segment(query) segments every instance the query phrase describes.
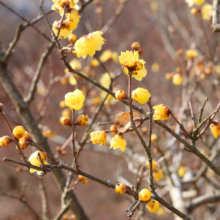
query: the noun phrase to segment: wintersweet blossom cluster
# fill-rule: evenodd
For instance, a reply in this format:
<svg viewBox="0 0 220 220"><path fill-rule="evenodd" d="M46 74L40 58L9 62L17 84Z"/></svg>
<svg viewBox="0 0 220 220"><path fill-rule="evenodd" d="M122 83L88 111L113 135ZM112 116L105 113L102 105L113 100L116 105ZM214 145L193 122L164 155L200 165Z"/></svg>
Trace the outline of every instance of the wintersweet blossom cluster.
<svg viewBox="0 0 220 220"><path fill-rule="evenodd" d="M130 70L131 72L132 70L132 77L139 81L140 81L147 75L147 71L145 68L145 61L141 59L139 59L139 52L137 51L127 51L125 52L121 52L121 56L120 54L119 59L120 64L124 67L124 72L128 75Z"/></svg>
<svg viewBox="0 0 220 220"><path fill-rule="evenodd" d="M66 39L67 37L69 41L72 45L75 44L69 48L77 57L81 57L86 58L88 54L89 56L93 57L96 51L100 51L104 42L104 38L100 35L102 35L102 31L96 31L87 35L83 36L77 40L76 34L75 36L72 32L72 31L76 29L80 20L80 16L78 10L78 0L52 0L54 4L52 6L52 10L58 11L57 12L63 17L65 13L65 18L62 22L62 20L54 21L52 28L53 31L55 35L59 38ZM74 82L70 84L76 84L72 76L72 80ZM107 58L102 58L105 59Z"/></svg>

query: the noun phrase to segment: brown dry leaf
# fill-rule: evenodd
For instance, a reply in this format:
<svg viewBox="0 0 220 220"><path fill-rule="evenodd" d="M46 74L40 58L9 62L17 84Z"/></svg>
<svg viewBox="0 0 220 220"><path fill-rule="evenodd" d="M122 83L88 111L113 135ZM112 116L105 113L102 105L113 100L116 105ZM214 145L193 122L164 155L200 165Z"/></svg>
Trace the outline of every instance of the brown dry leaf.
<svg viewBox="0 0 220 220"><path fill-rule="evenodd" d="M130 112L123 112L121 113L120 113L116 116L115 121L115 125L117 125L117 129L120 133L124 133L126 131L130 128ZM135 112L133 112L133 118L134 120L140 117L140 114ZM137 124L136 125L137 127Z"/></svg>

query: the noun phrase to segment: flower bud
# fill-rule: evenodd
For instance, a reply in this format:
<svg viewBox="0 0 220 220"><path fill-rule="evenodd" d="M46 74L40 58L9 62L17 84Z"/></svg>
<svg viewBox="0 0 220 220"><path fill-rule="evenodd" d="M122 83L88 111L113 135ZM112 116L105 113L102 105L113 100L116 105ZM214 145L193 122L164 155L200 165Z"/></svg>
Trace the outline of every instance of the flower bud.
<svg viewBox="0 0 220 220"><path fill-rule="evenodd" d="M87 125L89 121L89 117L86 115L80 115L77 119L77 123L78 125L83 126Z"/></svg>
<svg viewBox="0 0 220 220"><path fill-rule="evenodd" d="M128 99L128 97L125 91L121 90L118 90L115 94L116 99L121 100L119 101L123 101L127 99Z"/></svg>
<svg viewBox="0 0 220 220"><path fill-rule="evenodd" d="M153 108L155 111L153 116L154 118L154 120L168 120L170 117L170 111L165 105L161 104L161 105L154 106Z"/></svg>
<svg viewBox="0 0 220 220"><path fill-rule="evenodd" d="M112 125L110 128L110 129L112 132L111 133L113 134L117 134L118 130L117 132L117 126L116 125Z"/></svg>
<svg viewBox="0 0 220 220"><path fill-rule="evenodd" d="M16 126L13 130L13 134L15 138L19 139L22 138L25 133L25 130L23 126Z"/></svg>
<svg viewBox="0 0 220 220"><path fill-rule="evenodd" d="M73 42L74 44L77 39L76 35L74 34L70 34L68 38L69 42L73 44Z"/></svg>
<svg viewBox="0 0 220 220"><path fill-rule="evenodd" d="M62 117L60 120L61 124L67 126L72 126L71 119L70 117Z"/></svg>
<svg viewBox="0 0 220 220"><path fill-rule="evenodd" d="M138 42L133 42L131 46L132 50L138 50L140 47L140 43Z"/></svg>
<svg viewBox="0 0 220 220"><path fill-rule="evenodd" d="M151 96L152 95L148 92L149 91L145 89L138 87L140 88L135 89L137 90L132 91L132 99L137 102L141 104L145 104L149 99Z"/></svg>
<svg viewBox="0 0 220 220"><path fill-rule="evenodd" d="M115 192L119 194L122 194L126 192L126 185L122 183L117 183L119 184L115 185Z"/></svg>
<svg viewBox="0 0 220 220"><path fill-rule="evenodd" d="M149 211L153 213L157 212L160 206L159 207L159 202L153 199L151 199L146 203L146 207L150 210Z"/></svg>
<svg viewBox="0 0 220 220"><path fill-rule="evenodd" d="M13 138L12 138L8 136L4 136L0 138L0 146L5 147L7 147L14 141Z"/></svg>
<svg viewBox="0 0 220 220"><path fill-rule="evenodd" d="M4 105L1 103L0 104L0 111L1 113L4 109Z"/></svg>

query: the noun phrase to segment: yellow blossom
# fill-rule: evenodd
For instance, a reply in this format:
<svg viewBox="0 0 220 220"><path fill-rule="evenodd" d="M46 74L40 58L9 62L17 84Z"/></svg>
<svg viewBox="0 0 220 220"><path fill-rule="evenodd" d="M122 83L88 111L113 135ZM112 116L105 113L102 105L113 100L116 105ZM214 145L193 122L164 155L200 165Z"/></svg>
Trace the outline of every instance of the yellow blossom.
<svg viewBox="0 0 220 220"><path fill-rule="evenodd" d="M161 105L154 106L153 108L155 111L153 116L154 118L154 120L168 120L170 117L170 111L165 105L161 104Z"/></svg>
<svg viewBox="0 0 220 220"><path fill-rule="evenodd" d="M94 58L91 60L91 65L92 67L96 67L100 65L98 60Z"/></svg>
<svg viewBox="0 0 220 220"><path fill-rule="evenodd" d="M173 77L172 81L173 79L172 83L173 81L173 84L177 85L181 85L182 84L183 78L179 73L176 73Z"/></svg>
<svg viewBox="0 0 220 220"><path fill-rule="evenodd" d="M77 85L77 82L73 74L71 74L69 78L69 84L74 86Z"/></svg>
<svg viewBox="0 0 220 220"><path fill-rule="evenodd" d="M109 50L106 50L101 54L100 59L101 62L105 62L111 59L112 59L112 54L111 50L107 49Z"/></svg>
<svg viewBox="0 0 220 220"><path fill-rule="evenodd" d="M155 171L157 170L157 165L155 161L156 160L152 160L152 170ZM149 167L149 162L147 162L146 165L149 170L150 165Z"/></svg>
<svg viewBox="0 0 220 220"><path fill-rule="evenodd" d="M219 134L220 136L220 121L213 121L210 126L210 128L212 132L214 137L217 138L218 136Z"/></svg>
<svg viewBox="0 0 220 220"><path fill-rule="evenodd" d="M157 135L153 133L151 136L151 143L154 143L158 138L158 136Z"/></svg>
<svg viewBox="0 0 220 220"><path fill-rule="evenodd" d="M123 153L126 149L127 143L123 136L119 134L115 135L112 139L110 144L110 148L111 148L115 149L120 148L120 149Z"/></svg>
<svg viewBox="0 0 220 220"><path fill-rule="evenodd" d="M72 31L67 29L66 27L62 26L60 30L59 37L60 38L64 39L67 38L71 33L72 35ZM55 35L57 36L59 27L60 25L60 21L54 21L52 29Z"/></svg>
<svg viewBox="0 0 220 220"><path fill-rule="evenodd" d="M201 5L206 1L204 0L194 0L194 3L197 5Z"/></svg>
<svg viewBox="0 0 220 220"><path fill-rule="evenodd" d="M65 98L66 106L67 106L71 108L76 110L80 110L84 105L85 97L82 92L81 90L77 89L75 91L67 93L65 96Z"/></svg>
<svg viewBox="0 0 220 220"><path fill-rule="evenodd" d="M141 104L145 104L149 99L151 96L152 95L148 92L149 91L143 88L139 87L136 90L132 91L132 99L137 102Z"/></svg>
<svg viewBox="0 0 220 220"><path fill-rule="evenodd" d="M187 57L192 59L193 58L197 56L198 54L197 50L188 50L187 49L186 54Z"/></svg>
<svg viewBox="0 0 220 220"><path fill-rule="evenodd" d="M62 116L65 117L66 117L70 116L70 110L68 109L64 109L62 112ZM66 104L65 103L65 105L66 105Z"/></svg>
<svg viewBox="0 0 220 220"><path fill-rule="evenodd" d="M116 99L121 100L119 101L123 101L127 99L128 99L128 97L125 91L121 90L118 90L115 94Z"/></svg>
<svg viewBox="0 0 220 220"><path fill-rule="evenodd" d="M65 6L66 8L67 9L73 8L75 7L75 3L78 1L70 0L52 0L54 4L52 5L51 9L54 10L55 10L62 16L64 9Z"/></svg>
<svg viewBox="0 0 220 220"><path fill-rule="evenodd" d="M153 72L158 72L160 68L159 64L155 62L155 63L152 64L151 68Z"/></svg>
<svg viewBox="0 0 220 220"><path fill-rule="evenodd" d="M186 169L184 165L181 165L178 170L178 176L182 178L185 174L186 173Z"/></svg>
<svg viewBox="0 0 220 220"><path fill-rule="evenodd" d="M100 51L104 42L104 38L100 35L102 35L102 32L101 31L97 31L92 33L91 33L80 38L75 42L75 52L77 56L77 57L81 57L86 58L87 56L88 55L92 57L93 57L96 51Z"/></svg>
<svg viewBox="0 0 220 220"><path fill-rule="evenodd" d="M24 135L26 131L25 130L23 126L17 126L13 129L13 133L12 131L14 137L18 139L22 138Z"/></svg>
<svg viewBox="0 0 220 220"><path fill-rule="evenodd" d="M165 176L163 176L163 172L160 168L160 170L155 170L153 173L154 178L156 182L157 182Z"/></svg>
<svg viewBox="0 0 220 220"><path fill-rule="evenodd" d="M72 68L72 69L76 70L80 70L82 67L81 62L77 59L73 59L69 62L71 63L69 63Z"/></svg>
<svg viewBox="0 0 220 220"><path fill-rule="evenodd" d="M45 130L42 131L44 132L42 132L44 137L48 137L52 138L56 136L56 134L49 129Z"/></svg>
<svg viewBox="0 0 220 220"><path fill-rule="evenodd" d="M127 68L132 68L136 67L139 60L139 55L138 51L128 51L128 50L125 52L121 52L121 55L119 57L119 61L121 65Z"/></svg>
<svg viewBox="0 0 220 220"><path fill-rule="evenodd" d="M107 88L109 88L109 87L111 83L111 79L108 73L103 73L105 74L102 74L99 80L100 84ZM110 73L111 76L113 73Z"/></svg>
<svg viewBox="0 0 220 220"><path fill-rule="evenodd" d="M101 147L101 145L106 145L107 141L107 138L106 140L107 135L105 131L94 131L90 133L90 137L93 144L95 144L99 143Z"/></svg>
<svg viewBox="0 0 220 220"><path fill-rule="evenodd" d="M40 154L40 156L44 164L48 164L47 161L47 156L46 152L36 151L33 153L32 153L28 160L32 165L40 167L41 166L41 162L39 158L38 154ZM39 175L40 175L44 172L42 171L31 168L30 169L30 173L38 172L36 173Z"/></svg>
<svg viewBox="0 0 220 220"><path fill-rule="evenodd" d="M212 13L213 6L210 4L204 4L201 11L202 12L202 16L204 20L210 20Z"/></svg>
<svg viewBox="0 0 220 220"><path fill-rule="evenodd" d="M204 0L185 0L189 7L193 6L193 4L200 5L204 3L206 1Z"/></svg>
<svg viewBox="0 0 220 220"><path fill-rule="evenodd" d="M99 104L101 102L101 98L100 97L96 97L92 100L92 104L95 105Z"/></svg>

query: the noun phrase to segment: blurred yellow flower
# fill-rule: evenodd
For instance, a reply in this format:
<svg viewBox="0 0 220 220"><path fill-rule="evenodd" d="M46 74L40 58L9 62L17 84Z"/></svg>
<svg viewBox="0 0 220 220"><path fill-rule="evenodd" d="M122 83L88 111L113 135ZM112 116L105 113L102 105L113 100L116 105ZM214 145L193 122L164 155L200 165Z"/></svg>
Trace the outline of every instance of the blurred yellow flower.
<svg viewBox="0 0 220 220"><path fill-rule="evenodd" d="M188 50L187 49L186 54L187 57L192 59L193 58L197 56L198 54L197 50Z"/></svg>
<svg viewBox="0 0 220 220"><path fill-rule="evenodd" d="M202 12L202 16L204 20L210 20L212 13L213 6L210 4L204 4L201 11Z"/></svg>
<svg viewBox="0 0 220 220"><path fill-rule="evenodd" d="M186 170L186 169L184 165L181 165L178 170L178 176L182 178L183 178L184 174L185 176Z"/></svg>
<svg viewBox="0 0 220 220"><path fill-rule="evenodd" d="M71 74L69 78L69 84L74 86L77 85L77 82L73 74Z"/></svg>
<svg viewBox="0 0 220 220"><path fill-rule="evenodd" d="M173 84L177 85L181 85L183 80L182 76L180 74L176 73L173 77L173 82L172 80Z"/></svg>
<svg viewBox="0 0 220 220"><path fill-rule="evenodd" d="M155 63L152 64L151 68L153 72L158 72L160 68L159 64L155 62Z"/></svg>
<svg viewBox="0 0 220 220"><path fill-rule="evenodd" d="M94 67L96 67L100 65L98 60L94 58L92 58L91 62L91 66Z"/></svg>
<svg viewBox="0 0 220 220"><path fill-rule="evenodd" d="M163 172L161 169L159 170L157 170L153 172L153 175L156 182L157 182L163 178L164 177Z"/></svg>
<svg viewBox="0 0 220 220"><path fill-rule="evenodd" d="M110 144L110 148L111 148L115 149L120 148L120 149L123 153L126 149L127 143L123 136L119 134L117 135L115 135L112 139Z"/></svg>
<svg viewBox="0 0 220 220"><path fill-rule="evenodd" d="M45 130L44 129L42 133L44 137L48 137L52 138L56 136L56 134L49 129Z"/></svg>
<svg viewBox="0 0 220 220"><path fill-rule="evenodd" d="M213 121L210 126L210 128L212 132L214 137L217 138L218 136L219 134L220 136L220 122L218 121Z"/></svg>
<svg viewBox="0 0 220 220"><path fill-rule="evenodd" d="M82 67L81 62L77 59L73 59L69 62L71 63L69 63L72 68L72 69L76 70L80 70Z"/></svg>
<svg viewBox="0 0 220 220"><path fill-rule="evenodd" d="M75 52L77 57L81 57L86 58L87 56L88 55L92 57L93 57L96 51L100 51L105 40L104 39L101 35L102 35L102 33L101 31L98 31L91 33L80 38L75 42Z"/></svg>
<svg viewBox="0 0 220 220"><path fill-rule="evenodd" d="M109 87L111 83L111 79L108 73L103 73L105 74L102 74L99 80L100 84L107 88L109 88ZM110 73L110 75L113 75L113 73Z"/></svg>
<svg viewBox="0 0 220 220"><path fill-rule="evenodd" d="M106 50L102 53L100 57L100 61L105 62L111 59L112 59L112 54L111 50L107 49L109 50Z"/></svg>
<svg viewBox="0 0 220 220"><path fill-rule="evenodd" d="M66 106L67 106L71 108L76 110L80 110L84 105L85 97L82 92L81 90L77 89L75 91L67 93L65 96L65 98Z"/></svg>
<svg viewBox="0 0 220 220"><path fill-rule="evenodd" d="M107 138L107 135L105 131L94 131L90 133L90 137L93 144L100 144L100 146L102 145L106 145L107 141L106 136Z"/></svg>

